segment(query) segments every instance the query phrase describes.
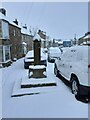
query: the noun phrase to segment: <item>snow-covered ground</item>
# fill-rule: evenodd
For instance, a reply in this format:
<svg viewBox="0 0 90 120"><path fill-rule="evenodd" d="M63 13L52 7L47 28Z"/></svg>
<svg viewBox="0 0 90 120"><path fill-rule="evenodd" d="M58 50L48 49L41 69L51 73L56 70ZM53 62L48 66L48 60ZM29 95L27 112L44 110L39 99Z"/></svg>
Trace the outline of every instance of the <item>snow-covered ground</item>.
<svg viewBox="0 0 90 120"><path fill-rule="evenodd" d="M69 88L58 78L54 76L53 70L54 64L52 63L48 63L47 70L47 74L49 78L55 80L57 84L58 85L51 90L50 86L49 88L43 88L44 90L48 89L48 91L46 92L41 92L41 94L29 95L27 95L19 97L11 97L13 91L14 83L19 80L21 79L21 77L25 75L26 76L28 71L24 69L23 60L24 59L19 59L9 67L5 68L2 69L2 117L5 118L88 118L88 104L86 104L76 100L74 96L71 92ZM35 88L33 89L37 89L39 88ZM50 87L50 92L49 90Z"/></svg>

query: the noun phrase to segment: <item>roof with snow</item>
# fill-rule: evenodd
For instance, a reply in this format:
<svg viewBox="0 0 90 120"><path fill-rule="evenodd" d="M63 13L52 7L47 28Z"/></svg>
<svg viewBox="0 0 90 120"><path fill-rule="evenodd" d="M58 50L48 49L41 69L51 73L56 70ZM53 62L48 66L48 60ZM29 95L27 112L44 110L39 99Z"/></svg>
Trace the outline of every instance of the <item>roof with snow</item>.
<svg viewBox="0 0 90 120"><path fill-rule="evenodd" d="M1 13L0 14L0 19L1 19L5 20L9 22L9 18Z"/></svg>
<svg viewBox="0 0 90 120"><path fill-rule="evenodd" d="M0 19L3 20L4 20L10 23L10 24L20 28L20 25L17 25L13 22L6 16L1 13L0 14Z"/></svg>
<svg viewBox="0 0 90 120"><path fill-rule="evenodd" d="M22 26L21 31L21 33L24 34L30 35L30 33L29 29L23 28Z"/></svg>
<svg viewBox="0 0 90 120"><path fill-rule="evenodd" d="M33 40L37 40L40 41L41 39L41 37L37 34L36 34Z"/></svg>
<svg viewBox="0 0 90 120"><path fill-rule="evenodd" d="M2 20L6 20L4 21L10 22L8 23L16 27L21 28L21 33L28 35L31 35L29 29L23 28L22 25L21 26L19 22L18 21L18 25L12 21L6 16L4 15L0 12L0 19Z"/></svg>
<svg viewBox="0 0 90 120"><path fill-rule="evenodd" d="M21 28L21 26L16 24L13 22L9 22L10 24L16 27Z"/></svg>
<svg viewBox="0 0 90 120"><path fill-rule="evenodd" d="M86 34L78 39L78 40L83 39L89 39L90 37L90 32L86 32L88 33L84 33Z"/></svg>
<svg viewBox="0 0 90 120"><path fill-rule="evenodd" d="M90 38L90 34L86 36L82 39L86 39Z"/></svg>
<svg viewBox="0 0 90 120"><path fill-rule="evenodd" d="M63 44L63 41L58 41L58 44Z"/></svg>
<svg viewBox="0 0 90 120"><path fill-rule="evenodd" d="M64 39L66 40L62 40L65 41L72 41L68 39Z"/></svg>

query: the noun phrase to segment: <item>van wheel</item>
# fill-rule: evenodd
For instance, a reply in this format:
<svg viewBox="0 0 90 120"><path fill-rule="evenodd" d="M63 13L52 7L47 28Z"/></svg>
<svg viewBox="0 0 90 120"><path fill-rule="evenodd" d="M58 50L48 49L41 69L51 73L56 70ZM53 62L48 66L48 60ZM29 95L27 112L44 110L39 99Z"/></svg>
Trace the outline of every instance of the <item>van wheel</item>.
<svg viewBox="0 0 90 120"><path fill-rule="evenodd" d="M55 63L54 69L54 73L56 76L57 78L58 74L58 71Z"/></svg>
<svg viewBox="0 0 90 120"><path fill-rule="evenodd" d="M72 77L71 82L72 80L71 84L71 88L72 92L75 96L79 96L79 83L77 79L78 78Z"/></svg>

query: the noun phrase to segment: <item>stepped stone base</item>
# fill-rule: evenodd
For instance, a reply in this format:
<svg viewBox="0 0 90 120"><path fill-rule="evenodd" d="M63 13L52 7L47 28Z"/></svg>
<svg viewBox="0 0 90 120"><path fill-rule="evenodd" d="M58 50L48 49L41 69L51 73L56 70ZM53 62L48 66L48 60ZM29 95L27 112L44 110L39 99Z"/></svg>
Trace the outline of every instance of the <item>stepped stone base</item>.
<svg viewBox="0 0 90 120"><path fill-rule="evenodd" d="M29 79L26 75L26 77L22 77L20 80L16 81L15 82L13 89L13 91L11 97L18 97L28 95L35 95L45 93L50 93L50 92L55 91L56 87L57 89L56 85L57 86L56 82L46 78L40 79L36 80L38 79L33 78Z"/></svg>
<svg viewBox="0 0 90 120"><path fill-rule="evenodd" d="M31 78L46 78L47 76L42 73L46 72L46 67L43 65L34 65L36 66L32 65L30 67L29 65L28 77ZM31 71L33 73L34 74L30 75Z"/></svg>
<svg viewBox="0 0 90 120"><path fill-rule="evenodd" d="M45 78L41 78L35 79L33 78L29 79L27 78L26 80L26 76L25 78L22 78L21 87L22 88L26 88L39 87L45 87L52 86L56 86L56 82L52 80Z"/></svg>

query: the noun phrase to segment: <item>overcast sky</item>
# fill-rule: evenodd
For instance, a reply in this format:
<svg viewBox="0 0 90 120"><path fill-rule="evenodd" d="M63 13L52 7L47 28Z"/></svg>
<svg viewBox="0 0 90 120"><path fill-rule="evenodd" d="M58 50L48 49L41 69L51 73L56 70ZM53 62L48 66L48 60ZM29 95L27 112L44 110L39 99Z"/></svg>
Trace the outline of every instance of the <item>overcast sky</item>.
<svg viewBox="0 0 90 120"><path fill-rule="evenodd" d="M38 27L38 29L40 29L46 32L46 34L52 38L69 39L75 38L74 37L76 33L77 37L78 38L84 35L88 30L88 2L55 2L57 3L49 2L36 2L38 3L32 2L11 2L13 3L7 2L6 4L6 2L2 4L2 8L3 6L7 11L7 15L12 21L16 18L18 19L20 23L25 24L27 24L28 27Z"/></svg>

